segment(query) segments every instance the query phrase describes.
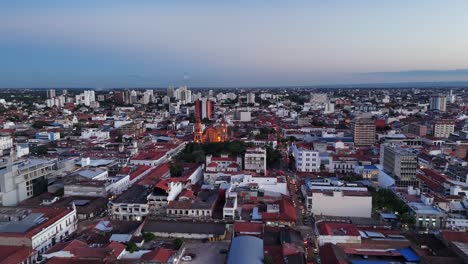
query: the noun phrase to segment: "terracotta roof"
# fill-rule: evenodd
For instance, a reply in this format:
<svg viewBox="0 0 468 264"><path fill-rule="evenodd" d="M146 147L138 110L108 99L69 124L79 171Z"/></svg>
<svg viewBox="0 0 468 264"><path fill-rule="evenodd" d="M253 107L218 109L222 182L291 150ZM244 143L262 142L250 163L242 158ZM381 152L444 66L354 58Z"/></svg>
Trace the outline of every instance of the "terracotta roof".
<svg viewBox="0 0 468 264"><path fill-rule="evenodd" d="M360 234L356 226L352 224L345 223L327 222L323 222L318 224L319 231L320 235L335 236L360 236Z"/></svg>
<svg viewBox="0 0 468 264"><path fill-rule="evenodd" d="M106 247L106 248L111 250L110 254L114 257L116 258L124 252L126 248L126 246L121 243L115 241L111 241Z"/></svg>
<svg viewBox="0 0 468 264"><path fill-rule="evenodd" d="M442 231L442 236L444 240L452 242L457 242L468 243L468 233L464 232L450 231Z"/></svg>
<svg viewBox="0 0 468 264"><path fill-rule="evenodd" d="M34 255L36 251L28 247L22 246L0 246L0 264L21 263L25 262L30 256Z"/></svg>
<svg viewBox="0 0 468 264"><path fill-rule="evenodd" d="M151 260L164 263L168 262L169 259L175 252L172 250L167 249L163 248L159 248L147 253L143 254L141 258L141 259L146 260Z"/></svg>
<svg viewBox="0 0 468 264"><path fill-rule="evenodd" d="M148 185L146 186L152 185L156 185L164 175L170 173L170 167L168 163L163 163L155 168L146 175L137 183L140 185Z"/></svg>
<svg viewBox="0 0 468 264"><path fill-rule="evenodd" d="M217 163L215 162L211 162L211 163L206 166L208 167L217 167Z"/></svg>
<svg viewBox="0 0 468 264"><path fill-rule="evenodd" d="M262 220L265 221L281 221L294 222L297 220L297 216L295 207L293 205L291 200L285 196L282 196L282 198L279 202L279 213L268 213L266 212L262 213Z"/></svg>
<svg viewBox="0 0 468 264"><path fill-rule="evenodd" d="M258 234L262 234L263 232L263 223L259 222L245 222L235 221L233 227L234 232L244 233L248 233L252 234L253 233Z"/></svg>
<svg viewBox="0 0 468 264"><path fill-rule="evenodd" d="M152 169L152 167L147 165L139 165L134 171L130 173L130 180L132 180L136 178L145 172L151 169Z"/></svg>
<svg viewBox="0 0 468 264"><path fill-rule="evenodd" d="M178 197L180 198L182 197L186 197L190 199L195 199L196 197L193 192L192 190L184 189L179 195Z"/></svg>
<svg viewBox="0 0 468 264"><path fill-rule="evenodd" d="M44 217L48 219L49 220L45 221L39 225L38 225L24 233L1 233L2 238L3 237L23 237L32 238L33 236L37 234L41 231L46 227L51 225L68 214L73 211L71 209L63 208L33 208L31 209L33 213L42 213Z"/></svg>

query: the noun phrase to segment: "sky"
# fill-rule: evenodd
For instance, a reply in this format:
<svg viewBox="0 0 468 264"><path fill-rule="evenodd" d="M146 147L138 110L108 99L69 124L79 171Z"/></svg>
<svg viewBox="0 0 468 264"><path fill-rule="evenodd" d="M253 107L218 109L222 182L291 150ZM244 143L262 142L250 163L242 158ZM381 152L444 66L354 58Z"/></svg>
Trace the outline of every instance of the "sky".
<svg viewBox="0 0 468 264"><path fill-rule="evenodd" d="M299 86L348 83L403 82L430 81L468 81L468 1L462 0L352 0L305 1L253 0L221 1L193 0L160 1L156 0L82 0L78 1L48 0L1 0L0 5L0 87L81 87L100 88L123 87L166 87L170 85L184 85L204 87L281 86Z"/></svg>

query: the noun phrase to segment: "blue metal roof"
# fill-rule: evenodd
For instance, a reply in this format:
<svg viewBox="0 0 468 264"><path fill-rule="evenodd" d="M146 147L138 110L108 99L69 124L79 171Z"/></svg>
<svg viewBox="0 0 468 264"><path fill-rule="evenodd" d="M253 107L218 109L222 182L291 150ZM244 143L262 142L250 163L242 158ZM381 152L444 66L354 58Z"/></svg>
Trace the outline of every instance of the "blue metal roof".
<svg viewBox="0 0 468 264"><path fill-rule="evenodd" d="M264 253L263 250L263 240L256 237L250 236L238 236L233 239L230 247L229 254L227 260L227 264L263 264Z"/></svg>
<svg viewBox="0 0 468 264"><path fill-rule="evenodd" d="M372 260L352 260L351 263L354 264L391 264L395 262L390 261L386 261Z"/></svg>
<svg viewBox="0 0 468 264"><path fill-rule="evenodd" d="M412 262L418 262L420 261L420 257L410 248L402 248L397 250L407 261Z"/></svg>

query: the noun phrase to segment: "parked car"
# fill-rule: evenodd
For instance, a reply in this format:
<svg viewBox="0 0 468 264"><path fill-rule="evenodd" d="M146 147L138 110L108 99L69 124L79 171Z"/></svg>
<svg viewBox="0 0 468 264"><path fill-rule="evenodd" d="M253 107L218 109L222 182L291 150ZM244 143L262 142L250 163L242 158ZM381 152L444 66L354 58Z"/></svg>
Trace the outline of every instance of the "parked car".
<svg viewBox="0 0 468 264"><path fill-rule="evenodd" d="M181 259L184 261L192 261L192 257L187 255L185 257L184 255Z"/></svg>

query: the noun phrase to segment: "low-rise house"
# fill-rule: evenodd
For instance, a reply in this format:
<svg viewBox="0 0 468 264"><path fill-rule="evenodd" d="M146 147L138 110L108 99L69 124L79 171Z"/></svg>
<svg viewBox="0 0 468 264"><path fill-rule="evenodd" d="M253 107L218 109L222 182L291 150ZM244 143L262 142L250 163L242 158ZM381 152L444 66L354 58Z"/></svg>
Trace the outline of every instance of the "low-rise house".
<svg viewBox="0 0 468 264"><path fill-rule="evenodd" d="M148 198L151 192L151 189L140 185L134 185L123 193L120 196L113 200L109 201L109 213L113 219L123 220L127 220L142 221L144 217L150 213L149 209Z"/></svg>
<svg viewBox="0 0 468 264"><path fill-rule="evenodd" d="M29 257L28 261L31 262L41 258L41 255L57 243L64 240L76 230L77 219L75 206L72 204L71 208L36 208L6 207L0 207L0 246L21 246L29 248L34 254Z"/></svg>

